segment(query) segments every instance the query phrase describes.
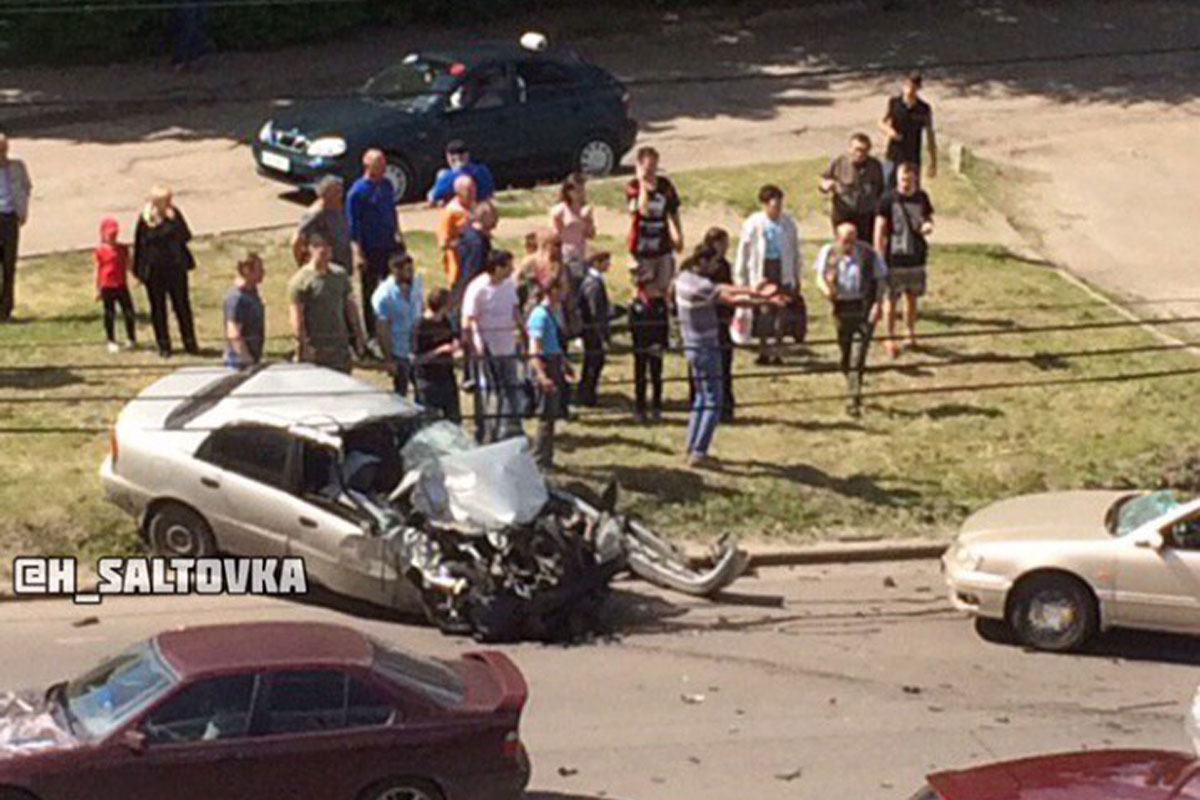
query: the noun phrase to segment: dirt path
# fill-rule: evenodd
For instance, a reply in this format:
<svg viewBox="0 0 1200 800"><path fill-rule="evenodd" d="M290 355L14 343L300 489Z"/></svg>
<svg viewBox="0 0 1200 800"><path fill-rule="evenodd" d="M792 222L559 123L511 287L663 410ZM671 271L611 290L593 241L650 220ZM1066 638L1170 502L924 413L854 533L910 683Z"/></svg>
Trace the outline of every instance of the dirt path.
<svg viewBox="0 0 1200 800"><path fill-rule="evenodd" d="M965 61L1200 44L1200 9L1182 0L1127 3L1062 2L1050 9L1011 0L983 4L959 0L910 0L904 13L870 15L854 3L740 19L718 14L645 26L645 37L596 36L575 42L585 53L630 79L685 74L747 76L803 69L801 78L639 86L634 89L634 112L643 123L643 140L658 146L673 169L824 156L840 148L849 130L874 131L893 78L847 73L872 63L953 62L958 67L930 70L926 93L934 104L942 136L965 143L978 153L1023 171L1007 212L1045 253L1090 280L1119 293L1147 298L1200 296L1200 272L1191 265L1189 244L1200 161L1191 156L1200 144L1200 80L1196 52L1045 64L964 66ZM300 211L254 174L244 140L268 111L265 101L191 106L21 133L13 149L31 164L36 184L34 217L25 232L26 252L77 247L92 242L96 220L106 212L131 220L147 187L162 180L173 185L196 230L211 231L289 223ZM91 70L9 72L3 81L19 92L44 97L135 95L162 98L185 93L213 98L265 97L298 87L319 92L350 86L404 50L462 34L385 30L355 43L270 53L221 55L200 75L181 79L144 64ZM1013 242L1005 222L991 217L981 226L956 221L938 231L944 241L977 237ZM1177 314L1200 313L1200 304L1178 301L1166 307ZM410 227L426 227L423 215L413 212ZM712 220L694 217L688 226L695 231ZM602 222L616 231L620 218Z"/></svg>

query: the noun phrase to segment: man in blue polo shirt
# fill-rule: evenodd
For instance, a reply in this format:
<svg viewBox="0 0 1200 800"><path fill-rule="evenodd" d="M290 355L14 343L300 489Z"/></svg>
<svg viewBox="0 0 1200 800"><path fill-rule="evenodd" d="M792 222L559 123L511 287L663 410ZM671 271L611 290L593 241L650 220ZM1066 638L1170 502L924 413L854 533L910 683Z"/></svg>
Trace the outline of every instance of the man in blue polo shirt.
<svg viewBox="0 0 1200 800"><path fill-rule="evenodd" d="M364 174L352 186L347 196L346 211L350 231L354 271L359 274L365 327L369 335L376 330L371 299L378 284L387 274L390 255L403 248L393 186L386 177L387 161L381 150L370 149L363 156Z"/></svg>
<svg viewBox="0 0 1200 800"><path fill-rule="evenodd" d="M494 194L495 188L494 178L489 168L484 164L471 161L469 151L465 143L460 140L453 140L447 144L446 151L447 168L440 171L428 198L431 203L439 205L447 202L455 196L454 183L458 177L465 174L472 178L476 187L476 200L480 202L490 201Z"/></svg>

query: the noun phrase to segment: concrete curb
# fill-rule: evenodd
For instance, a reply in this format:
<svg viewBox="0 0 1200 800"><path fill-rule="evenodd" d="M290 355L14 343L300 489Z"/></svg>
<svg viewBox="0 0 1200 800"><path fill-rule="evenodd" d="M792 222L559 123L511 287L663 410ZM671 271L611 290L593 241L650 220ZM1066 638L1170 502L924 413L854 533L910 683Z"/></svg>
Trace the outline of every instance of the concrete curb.
<svg viewBox="0 0 1200 800"><path fill-rule="evenodd" d="M762 545L748 545L743 548L749 556L749 567L753 568L861 563L916 560L929 560L939 558L949 546L949 542L926 539L903 539L828 543L789 547ZM689 554L689 561L696 567L711 563L707 554L695 552Z"/></svg>

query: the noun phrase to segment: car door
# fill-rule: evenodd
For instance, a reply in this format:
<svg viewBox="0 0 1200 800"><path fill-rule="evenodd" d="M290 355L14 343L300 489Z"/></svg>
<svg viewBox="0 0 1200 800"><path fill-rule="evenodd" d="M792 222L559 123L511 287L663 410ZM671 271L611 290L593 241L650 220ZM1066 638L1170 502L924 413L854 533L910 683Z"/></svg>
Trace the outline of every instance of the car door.
<svg viewBox="0 0 1200 800"><path fill-rule="evenodd" d="M411 750L396 742L398 733L403 741L403 730L395 726L405 718L405 710L367 676L337 668L278 670L271 673L262 711L255 719L255 749L264 754L268 790L261 797L286 797L292 800L323 800L358 797L367 786L388 775L423 775L422 743L419 737L410 739Z"/></svg>
<svg viewBox="0 0 1200 800"><path fill-rule="evenodd" d="M86 756L74 765L76 783L67 796L81 800L107 800L118 797L128 800L210 800L214 797L267 796L259 782L262 763L248 741L252 709L259 682L258 676L252 672L202 679L184 684L113 736L90 758Z"/></svg>
<svg viewBox="0 0 1200 800"><path fill-rule="evenodd" d="M1126 536L1129 545L1122 554L1117 567L1117 615L1119 624L1142 628L1184 632L1200 632L1200 512L1194 511L1163 524L1156 523ZM1162 547L1153 547L1145 534L1156 531L1162 535Z"/></svg>
<svg viewBox="0 0 1200 800"><path fill-rule="evenodd" d="M535 57L516 63L518 100L522 110L520 123L525 131L524 138L533 156L526 166L528 171L548 175L564 167L568 169L573 166L576 152L590 130L588 113L595 113L588 105L587 87L581 83L578 73L566 65L547 59Z"/></svg>
<svg viewBox="0 0 1200 800"><path fill-rule="evenodd" d="M305 510L289 489L293 482L295 439L285 430L262 425L245 424L225 427L214 431L196 453L201 466L196 477L202 489L204 499L200 510L212 525L220 550L240 555L281 557L287 553L289 532L297 526Z"/></svg>
<svg viewBox="0 0 1200 800"><path fill-rule="evenodd" d="M350 503L334 470L340 468L339 453L331 448L304 440L300 449L300 479L296 489L297 498L306 509L302 522L292 529L288 543L288 554L304 560L308 576L332 591L372 602L390 605L396 588L398 575L385 541L367 524L367 518Z"/></svg>
<svg viewBox="0 0 1200 800"><path fill-rule="evenodd" d="M518 104L513 73L510 65L500 61L476 67L449 96L445 116L445 142L457 139L462 140L471 151L473 160L487 164L497 174L511 174L528 156L529 148L523 141L522 110Z"/></svg>

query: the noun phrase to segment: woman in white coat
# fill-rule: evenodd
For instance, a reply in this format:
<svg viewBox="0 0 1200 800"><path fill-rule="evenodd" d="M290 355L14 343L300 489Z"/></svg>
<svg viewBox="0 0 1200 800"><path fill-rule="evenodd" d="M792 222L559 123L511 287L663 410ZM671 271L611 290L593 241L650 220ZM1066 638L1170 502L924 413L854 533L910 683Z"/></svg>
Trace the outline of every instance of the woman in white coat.
<svg viewBox="0 0 1200 800"><path fill-rule="evenodd" d="M778 186L768 184L761 188L758 197L763 210L751 214L743 225L738 246L734 274L734 283L759 290L774 287L779 292L799 298L802 264L801 241L796 221L783 211L784 193ZM760 347L757 364L783 364L779 351L785 335L794 331L793 309L772 305L755 308L753 334L759 339Z"/></svg>

